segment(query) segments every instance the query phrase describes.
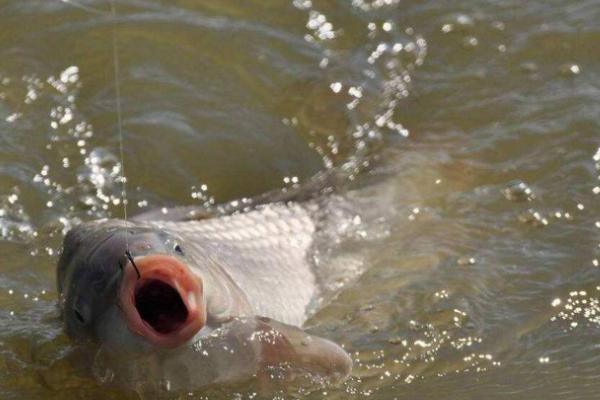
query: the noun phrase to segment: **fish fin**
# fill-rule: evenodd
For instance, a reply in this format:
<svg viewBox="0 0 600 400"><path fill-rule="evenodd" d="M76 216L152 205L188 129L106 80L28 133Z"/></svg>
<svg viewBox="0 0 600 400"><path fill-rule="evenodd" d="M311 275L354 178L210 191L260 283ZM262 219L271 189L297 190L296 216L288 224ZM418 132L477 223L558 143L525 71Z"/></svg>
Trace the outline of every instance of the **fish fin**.
<svg viewBox="0 0 600 400"><path fill-rule="evenodd" d="M228 202L212 206L184 206L155 209L134 216L131 220L140 222L149 221L192 221L208 219L253 210L262 205L273 203L301 203L316 198L321 195L332 191L346 180L349 173L341 168L323 171L318 173L304 183L287 188L274 189L258 196Z"/></svg>
<svg viewBox="0 0 600 400"><path fill-rule="evenodd" d="M138 214L131 218L132 221L140 222L155 221L167 221L176 222L209 219L220 215L217 209L211 207L195 206L178 206L180 207L175 207L155 209Z"/></svg>
<svg viewBox="0 0 600 400"><path fill-rule="evenodd" d="M259 378L267 374L272 377L273 370L277 371L277 375L285 380L295 379L303 375L308 375L312 378L324 379L331 383L342 381L351 373L352 365L352 360L343 348L329 340L310 334L297 327L289 325L267 318L257 317L253 335L260 345L259 359Z"/></svg>

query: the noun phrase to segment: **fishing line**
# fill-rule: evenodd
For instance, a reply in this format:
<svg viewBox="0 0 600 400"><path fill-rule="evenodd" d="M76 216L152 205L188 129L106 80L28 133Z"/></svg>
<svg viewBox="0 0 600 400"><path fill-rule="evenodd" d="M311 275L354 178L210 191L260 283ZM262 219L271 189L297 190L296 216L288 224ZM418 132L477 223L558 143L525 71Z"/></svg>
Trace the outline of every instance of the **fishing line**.
<svg viewBox="0 0 600 400"><path fill-rule="evenodd" d="M142 278L141 277L139 270L136 264L132 255L129 250L126 250L125 254L128 259L132 265L136 272L138 279Z"/></svg>
<svg viewBox="0 0 600 400"><path fill-rule="evenodd" d="M123 206L123 218L125 222L125 254L128 259L136 271L139 279L140 274L138 269L129 250L129 245L127 227L128 218L127 207L128 203L127 188L127 182L125 166L124 147L124 141L121 104L120 71L120 66L118 40L116 28L117 11L115 4L115 0L109 0L110 14L105 11L101 10L70 0L60 0L64 3L97 15L110 15L111 19L111 35L112 49L113 69L115 84L115 101L117 117L117 123L119 142L119 154L121 166L121 181L122 185L121 198Z"/></svg>
<svg viewBox="0 0 600 400"><path fill-rule="evenodd" d="M117 116L117 123L119 139L119 151L121 166L122 199L124 219L127 225L128 218L127 211L127 205L128 201L127 196L127 182L125 166L124 149L124 142L122 124L121 97L120 82L120 73L119 52L116 28L116 8L113 0L110 0L110 8L112 20L112 39L113 63L115 82L115 96ZM129 253L128 236L126 231L125 239L126 243L126 253Z"/></svg>
<svg viewBox="0 0 600 400"><path fill-rule="evenodd" d="M121 166L121 174L122 190L121 194L123 207L123 215L125 223L125 255L135 270L138 279L142 278L141 277L139 270L129 249L129 245L127 227L128 220L127 209L128 200L127 193L127 182L125 166L124 147L124 139L123 132L120 81L120 69L118 40L116 29L116 18L117 14L114 0L110 0L110 7L112 23L112 39L113 61L115 84L115 96L117 116L117 121L119 140L119 151Z"/></svg>
<svg viewBox="0 0 600 400"><path fill-rule="evenodd" d="M109 14L105 11L101 10L75 2L71 0L59 0L62 2L66 4L68 4L76 8L78 8L86 11L92 13L103 15Z"/></svg>

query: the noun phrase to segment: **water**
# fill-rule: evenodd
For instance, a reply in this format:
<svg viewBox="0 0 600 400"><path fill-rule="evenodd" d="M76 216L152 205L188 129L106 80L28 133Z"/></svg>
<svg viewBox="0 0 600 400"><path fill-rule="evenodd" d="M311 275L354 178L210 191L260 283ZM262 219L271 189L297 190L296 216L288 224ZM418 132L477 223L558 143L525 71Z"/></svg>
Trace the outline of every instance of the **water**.
<svg viewBox="0 0 600 400"><path fill-rule="evenodd" d="M599 153L600 69L597 54L599 8L596 1L399 1L395 0L313 1L126 1L117 1L124 128L130 214L161 206L220 202L302 182L321 169L369 160L368 170L346 185L341 207L348 216L341 243L321 253L325 261L347 263L348 274L331 280L344 288L338 297L308 322L309 330L343 343L356 360L354 375L347 384L307 394L307 398L448 399L545 398L590 399L599 391L600 325ZM55 301L54 267L64 231L79 221L122 214L110 18L107 2L81 2L103 12L93 13L53 0L13 0L0 3L0 254L0 398L132 398L131 394L101 386L71 363L72 346L62 333ZM232 389L215 389L209 398L232 398ZM250 388L235 388L242 398L251 398Z"/></svg>

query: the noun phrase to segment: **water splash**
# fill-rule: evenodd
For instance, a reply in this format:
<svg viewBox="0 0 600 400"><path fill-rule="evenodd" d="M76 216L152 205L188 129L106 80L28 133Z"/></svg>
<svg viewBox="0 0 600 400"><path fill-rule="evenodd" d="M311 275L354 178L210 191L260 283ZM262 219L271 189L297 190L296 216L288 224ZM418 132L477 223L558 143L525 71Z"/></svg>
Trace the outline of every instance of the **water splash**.
<svg viewBox="0 0 600 400"><path fill-rule="evenodd" d="M408 136L409 132L398 119L397 114L403 100L409 95L413 71L424 63L427 52L427 41L411 27L402 27L388 19L373 19L365 24L365 44L359 49L346 48L344 42L347 29L340 23L335 23L311 1L294 1L294 6L307 14L307 33L303 39L321 49L322 57L318 65L329 79L324 94L319 95L319 101L331 101L332 106L321 106L324 110L317 109L315 105L306 106L299 114L287 119L292 125L308 132L310 144L322 157L326 166L331 167L348 162L358 169L364 167L363 163L375 149L379 148L389 135ZM332 114L327 117L348 120L347 132L330 131L327 127L315 126L315 122L325 109ZM352 2L352 6L363 10L395 5L396 2L361 2ZM361 65L356 70L350 71L342 66L350 64Z"/></svg>
<svg viewBox="0 0 600 400"><path fill-rule="evenodd" d="M20 201L20 190L15 186L8 194L0 195L0 240L25 242L33 238L37 235L30 218Z"/></svg>

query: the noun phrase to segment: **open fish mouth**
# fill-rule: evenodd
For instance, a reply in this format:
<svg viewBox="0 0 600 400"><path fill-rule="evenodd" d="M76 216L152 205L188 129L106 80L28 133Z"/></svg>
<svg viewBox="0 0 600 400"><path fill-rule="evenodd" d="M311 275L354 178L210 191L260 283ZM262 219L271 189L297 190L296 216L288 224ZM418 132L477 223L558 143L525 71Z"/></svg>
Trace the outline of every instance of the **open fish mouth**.
<svg viewBox="0 0 600 400"><path fill-rule="evenodd" d="M192 338L204 325L206 321L206 313L204 309L202 282L189 269L186 265L177 258L168 255L157 254L138 257L134 260L135 267L129 262L125 269L125 274L120 291L119 298L129 329L155 345L169 348L176 347Z"/></svg>
<svg viewBox="0 0 600 400"><path fill-rule="evenodd" d="M135 306L141 318L156 331L162 334L167 334L178 331L185 324L188 314L188 310L180 295L177 290L162 280L156 279L144 279L136 285L135 294Z"/></svg>

